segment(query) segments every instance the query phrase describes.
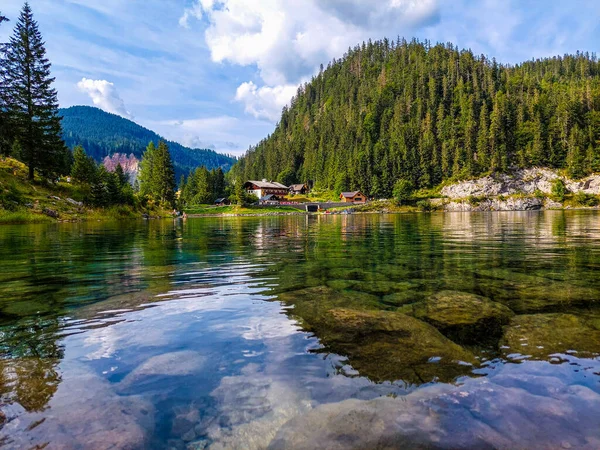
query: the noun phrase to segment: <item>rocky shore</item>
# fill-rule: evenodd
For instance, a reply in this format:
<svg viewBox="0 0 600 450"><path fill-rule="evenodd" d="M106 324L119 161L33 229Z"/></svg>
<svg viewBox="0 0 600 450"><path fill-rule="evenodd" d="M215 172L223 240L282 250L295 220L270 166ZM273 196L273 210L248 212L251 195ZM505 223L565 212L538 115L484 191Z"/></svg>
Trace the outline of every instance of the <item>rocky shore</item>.
<svg viewBox="0 0 600 450"><path fill-rule="evenodd" d="M592 175L580 180L572 180L551 169L543 168L534 168L517 170L510 174L498 174L461 182L444 187L441 191L442 198L432 200L433 205L446 211L520 211L569 208L562 203L553 199L553 186L559 179L563 182L567 193L594 196L600 195L600 175Z"/></svg>

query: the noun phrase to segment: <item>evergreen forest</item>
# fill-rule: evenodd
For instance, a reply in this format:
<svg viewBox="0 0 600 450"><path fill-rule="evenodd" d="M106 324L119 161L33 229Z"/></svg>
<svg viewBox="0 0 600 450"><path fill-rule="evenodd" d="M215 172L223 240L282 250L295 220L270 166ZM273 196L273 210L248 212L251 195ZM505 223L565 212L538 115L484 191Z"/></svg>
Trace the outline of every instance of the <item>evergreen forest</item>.
<svg viewBox="0 0 600 450"><path fill-rule="evenodd" d="M373 197L390 197L398 182L408 182L415 188L431 188L443 182L537 166L562 169L575 179L600 170L600 63L595 54L581 53L529 61L516 65L507 65L468 50L460 50L451 44L431 45L428 41L384 40L362 44L350 50L340 60L334 60L308 83L301 86L289 107L285 107L275 131L247 152L233 168L231 176L237 179L273 179L284 183L313 181L317 188L337 191L358 189Z"/></svg>

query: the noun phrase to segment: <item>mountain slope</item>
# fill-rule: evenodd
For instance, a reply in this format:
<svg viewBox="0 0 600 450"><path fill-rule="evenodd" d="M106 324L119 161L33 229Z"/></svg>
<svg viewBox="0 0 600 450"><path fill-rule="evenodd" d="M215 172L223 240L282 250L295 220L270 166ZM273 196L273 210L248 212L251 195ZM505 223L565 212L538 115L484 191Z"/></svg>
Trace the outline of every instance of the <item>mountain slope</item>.
<svg viewBox="0 0 600 450"><path fill-rule="evenodd" d="M394 184L400 179L408 179L415 187L430 188L450 179L462 179L488 173L509 171L516 167L544 166L566 170L575 178L600 169L600 64L594 55L580 53L508 66L450 45L432 46L428 43L384 40L355 47L299 89L289 108L284 109L280 122L274 133L249 151L232 169L232 176L254 179L264 178L298 182L313 180L317 187L339 191L359 189L372 196L391 196Z"/></svg>
<svg viewBox="0 0 600 450"><path fill-rule="evenodd" d="M100 162L106 157L115 153L132 154L140 159L150 141L156 142L162 138L155 133L131 121L116 115L105 112L97 108L85 106L75 106L58 111L62 117L63 137L68 147L72 148L77 145L83 145L88 155L92 156L96 161ZM178 174L186 173L199 166L205 166L209 169L219 167L228 170L235 161L234 158L205 149L191 149L174 142L167 141Z"/></svg>

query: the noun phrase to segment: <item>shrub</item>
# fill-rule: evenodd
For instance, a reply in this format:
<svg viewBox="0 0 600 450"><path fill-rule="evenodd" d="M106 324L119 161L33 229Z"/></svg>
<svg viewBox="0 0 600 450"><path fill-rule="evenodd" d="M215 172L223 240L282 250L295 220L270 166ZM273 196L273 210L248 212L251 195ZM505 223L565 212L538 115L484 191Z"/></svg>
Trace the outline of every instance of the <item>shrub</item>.
<svg viewBox="0 0 600 450"><path fill-rule="evenodd" d="M397 202L400 205L406 202L412 198L413 190L414 192L414 187L411 181L404 179L400 179L395 183L393 190L393 194L394 198Z"/></svg>
<svg viewBox="0 0 600 450"><path fill-rule="evenodd" d="M578 205L581 206L593 207L598 205L600 203L598 197L594 195L588 194L581 192L577 192L573 197L574 202Z"/></svg>
<svg viewBox="0 0 600 450"><path fill-rule="evenodd" d="M429 212L434 210L434 208L432 204L429 200L421 200L417 202L417 208L421 211L425 212Z"/></svg>
<svg viewBox="0 0 600 450"><path fill-rule="evenodd" d="M563 180L559 178L556 178L552 183L552 194L555 201L563 202L568 191L565 184Z"/></svg>
<svg viewBox="0 0 600 450"><path fill-rule="evenodd" d="M467 202L472 206L478 206L482 201L486 199L485 197L479 197L471 195L467 198Z"/></svg>

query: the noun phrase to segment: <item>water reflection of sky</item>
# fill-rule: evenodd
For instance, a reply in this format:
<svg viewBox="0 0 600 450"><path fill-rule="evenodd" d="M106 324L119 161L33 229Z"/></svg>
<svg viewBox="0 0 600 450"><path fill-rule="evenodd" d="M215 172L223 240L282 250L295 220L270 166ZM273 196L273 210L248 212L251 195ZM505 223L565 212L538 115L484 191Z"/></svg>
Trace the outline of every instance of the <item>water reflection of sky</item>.
<svg viewBox="0 0 600 450"><path fill-rule="evenodd" d="M164 228L150 233L164 244L152 248L134 231L131 255L121 270L109 269L116 259L105 251L91 274L76 273L83 283L111 282L104 301L73 308L74 297L82 293L81 286L71 283L51 295L72 298L58 316L56 325L39 324L35 354L21 353L3 361L4 401L20 389L21 399L50 387L44 404L25 410L17 403L2 406L6 419L0 432L5 448L22 448L49 443L49 448L108 448L110 443L118 448L258 448L373 447L382 441L393 448L400 445L451 448L600 448L600 361L596 358L579 358L576 353L555 355L550 361L531 361L516 353L507 359L492 359L453 384L426 384L419 387L398 382L375 383L355 372L343 356L315 351L322 348L316 336L304 331L267 287L278 287L281 279L273 269L292 253L306 259L316 249L338 259L341 251L318 237L319 223L311 221L300 227L276 221L256 222L241 230L222 222L208 240L187 230ZM553 224L531 232L507 222L470 224L449 215L432 219L433 232L447 235L444 252L491 232L494 237L484 243L493 247L511 235L510 229L526 236L527 245L545 247L551 239L560 240L564 231L551 232ZM373 237L373 228L344 216L341 232L345 239ZM597 224L578 218L571 221L574 239L597 240ZM57 337L49 354L40 353L42 334L53 331ZM397 228L385 219L377 224L384 243ZM268 251L277 238L277 251L289 253L286 258ZM23 329L32 326L32 316L24 316ZM3 347L10 352L15 346L3 338ZM597 263L585 257L586 271ZM555 247L551 254L565 252Z"/></svg>

